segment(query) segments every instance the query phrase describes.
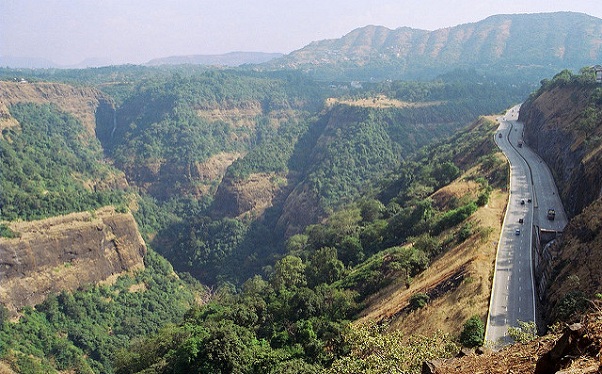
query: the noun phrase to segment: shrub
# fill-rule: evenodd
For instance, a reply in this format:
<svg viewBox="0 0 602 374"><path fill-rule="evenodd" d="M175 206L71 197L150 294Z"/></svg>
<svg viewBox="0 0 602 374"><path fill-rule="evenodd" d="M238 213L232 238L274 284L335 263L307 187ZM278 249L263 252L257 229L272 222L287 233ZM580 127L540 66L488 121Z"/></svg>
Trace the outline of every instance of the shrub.
<svg viewBox="0 0 602 374"><path fill-rule="evenodd" d="M11 238L15 238L19 237L19 234L15 232L6 225L4 224L0 224L0 237Z"/></svg>
<svg viewBox="0 0 602 374"><path fill-rule="evenodd" d="M477 205L474 201L456 209L447 212L443 214L437 223L434 229L434 233L439 233L446 229L454 226L464 221L478 209Z"/></svg>
<svg viewBox="0 0 602 374"><path fill-rule="evenodd" d="M473 224L471 223L465 223L459 231L457 237L458 243L461 243L468 239L473 233Z"/></svg>
<svg viewBox="0 0 602 374"><path fill-rule="evenodd" d="M508 327L508 335L516 342L525 343L530 341L536 338L536 327L535 322L529 322L517 321L519 326L517 327Z"/></svg>
<svg viewBox="0 0 602 374"><path fill-rule="evenodd" d="M560 320L564 321L568 320L577 313L583 312L588 306L588 302L584 294L580 291L570 291L562 298L554 308L555 320Z"/></svg>
<svg viewBox="0 0 602 374"><path fill-rule="evenodd" d="M5 305L4 304L0 304L0 326L1 328L3 324L9 320L10 316L9 312Z"/></svg>
<svg viewBox="0 0 602 374"><path fill-rule="evenodd" d="M468 347L477 347L482 345L484 340L485 327L479 316L475 315L468 319L464 324L459 340L462 345Z"/></svg>
<svg viewBox="0 0 602 374"><path fill-rule="evenodd" d="M411 310L415 310L425 307L428 302L430 298L429 297L426 293L416 293L411 296L409 301Z"/></svg>

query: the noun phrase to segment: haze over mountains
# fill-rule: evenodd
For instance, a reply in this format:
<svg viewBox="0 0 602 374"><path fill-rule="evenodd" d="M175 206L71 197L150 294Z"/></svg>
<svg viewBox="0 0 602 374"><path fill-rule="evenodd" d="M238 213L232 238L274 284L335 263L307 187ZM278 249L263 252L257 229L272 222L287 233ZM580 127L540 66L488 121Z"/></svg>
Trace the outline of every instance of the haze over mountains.
<svg viewBox="0 0 602 374"><path fill-rule="evenodd" d="M602 20L582 13L566 12L504 15L491 16L481 21L431 31L402 27L392 30L382 26L367 26L356 29L338 39L315 41L298 50L286 55L275 53L251 52L234 52L217 55L197 55L162 57L147 62L147 66L187 64L233 66L256 64L256 68L269 69L300 69L317 77L358 80L367 80L427 78L437 76L444 69L448 71L457 68L476 68L491 72L503 73L505 69L520 69L526 73L535 72L546 76L564 68L575 69L602 61ZM60 68L57 64L41 58L17 58L1 56L0 66L32 68ZM100 59L91 59L78 64L76 68L101 66L107 62Z"/></svg>
<svg viewBox="0 0 602 374"><path fill-rule="evenodd" d="M500 69L513 69L555 71L564 68L577 68L600 61L602 57L602 20L580 13L560 12L552 13L510 15L496 15L479 22L431 31L420 30L403 27L393 30L379 26L368 26L357 29L339 39L315 42L272 63L281 68L300 68L320 76L328 73L357 79L408 78L435 77L442 69L449 70L456 68L477 68L493 72Z"/></svg>
<svg viewBox="0 0 602 374"><path fill-rule="evenodd" d="M239 66L247 64L260 64L284 56L280 53L246 52L230 52L230 53L214 55L200 55L178 56L173 56L154 59L145 64L149 66L171 65L190 64L232 66Z"/></svg>

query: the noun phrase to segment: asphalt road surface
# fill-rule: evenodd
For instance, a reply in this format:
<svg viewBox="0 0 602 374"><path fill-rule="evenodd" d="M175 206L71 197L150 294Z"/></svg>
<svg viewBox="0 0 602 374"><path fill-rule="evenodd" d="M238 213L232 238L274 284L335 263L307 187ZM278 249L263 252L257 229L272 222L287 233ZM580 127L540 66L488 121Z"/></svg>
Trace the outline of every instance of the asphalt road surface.
<svg viewBox="0 0 602 374"><path fill-rule="evenodd" d="M499 242L485 339L495 348L511 343L512 339L508 335L508 326L518 327L518 321L529 322L535 321L536 311L531 245L536 227L561 231L567 223L566 216L550 171L538 155L522 143L523 133L523 124L517 121L519 106L515 106L499 119L500 124L494 140L508 158L510 165L510 196ZM553 221L547 218L548 209L554 209L557 215Z"/></svg>

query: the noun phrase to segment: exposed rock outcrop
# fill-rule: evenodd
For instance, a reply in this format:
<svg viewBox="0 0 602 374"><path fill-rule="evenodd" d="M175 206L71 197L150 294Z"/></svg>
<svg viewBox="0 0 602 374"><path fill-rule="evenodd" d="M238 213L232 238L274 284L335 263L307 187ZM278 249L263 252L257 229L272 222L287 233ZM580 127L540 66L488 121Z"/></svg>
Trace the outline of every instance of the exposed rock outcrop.
<svg viewBox="0 0 602 374"><path fill-rule="evenodd" d="M74 116L80 120L90 135L95 137L96 119L96 111L100 104L105 104L109 103L112 107L111 99L96 89L89 87L76 87L60 83L38 82L10 82L2 81L0 85L0 111L2 114L2 107L24 102L29 103L46 104L51 103L57 106L61 110Z"/></svg>
<svg viewBox="0 0 602 374"><path fill-rule="evenodd" d="M551 260L551 277L549 281L544 306L545 314L550 322L560 319L566 319L573 308L579 309L577 303L585 301L581 297L591 297L600 292L602 285L602 274L600 270L602 266L602 219L600 212L602 208L602 199L598 199L570 221L566 228L560 241L555 243L554 256Z"/></svg>
<svg viewBox="0 0 602 374"><path fill-rule="evenodd" d="M284 203L283 211L277 223L278 229L283 231L286 237L301 233L305 227L311 224L315 224L323 214L323 210L319 207L319 198L316 191L312 189L310 185L306 184L298 184L287 198Z"/></svg>
<svg viewBox="0 0 602 374"><path fill-rule="evenodd" d="M274 174L268 173L254 173L244 180L225 179L220 185L215 196L215 210L224 215L233 217L245 214L250 214L261 215L265 210L273 205L273 201L278 195L282 188L286 183L285 179Z"/></svg>
<svg viewBox="0 0 602 374"><path fill-rule="evenodd" d="M602 348L602 322L600 311L585 317L581 322L565 327L561 333L541 337L528 343L510 345L499 351L441 361L436 365L423 365L423 373L443 373L447 374L464 373L488 373L492 374L503 373L570 373L574 374L599 373L602 368L599 355Z"/></svg>
<svg viewBox="0 0 602 374"><path fill-rule="evenodd" d="M564 320L583 307L586 298L590 298L600 291L602 276L599 270L602 263L602 255L599 250L602 239L600 232L602 227L600 211L602 207L602 144L599 139L602 135L602 116L591 114L600 110L598 100L592 100L598 89L596 85L572 82L554 84L542 89L521 107L519 119L525 123L525 140L546 162L552 170L567 213L571 218L560 239L553 243L552 257L548 258L550 273L543 295L543 314L548 325L559 319Z"/></svg>
<svg viewBox="0 0 602 374"><path fill-rule="evenodd" d="M569 216L574 216L582 211L588 205L600 196L602 189L602 147L591 147L590 140L602 134L602 123L597 123L589 129L585 130L579 123L584 111L589 104L591 95L595 92L592 87L574 84L558 85L550 90L545 90L533 100L529 100L521 107L519 120L525 123L525 142L540 155L551 168L554 174L566 211ZM598 121L602 121L601 116Z"/></svg>
<svg viewBox="0 0 602 374"><path fill-rule="evenodd" d="M217 184L221 183L228 167L237 159L241 157L240 153L221 152L211 157L202 163L192 162L187 163L161 159L153 160L146 160L140 163L130 164L122 166L129 180L140 189L161 200L168 200L171 196L180 194L198 196L215 193Z"/></svg>
<svg viewBox="0 0 602 374"><path fill-rule="evenodd" d="M130 213L116 213L113 208L107 207L92 213L88 212L77 213L36 221L7 223L9 227L18 234L18 238L0 238L0 302L6 305L13 312L25 306L31 306L42 302L48 294L65 290L74 290L86 285L98 283L125 272L143 268L143 257L146 252L146 246L138 230L136 222Z"/></svg>

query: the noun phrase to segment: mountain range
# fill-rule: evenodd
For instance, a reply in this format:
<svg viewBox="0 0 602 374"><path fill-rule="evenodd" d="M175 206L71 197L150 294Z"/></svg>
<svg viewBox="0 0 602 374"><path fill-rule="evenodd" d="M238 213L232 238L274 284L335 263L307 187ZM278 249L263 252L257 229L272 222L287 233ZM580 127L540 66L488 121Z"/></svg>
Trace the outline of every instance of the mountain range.
<svg viewBox="0 0 602 374"><path fill-rule="evenodd" d="M582 13L559 12L532 14L496 15L477 22L429 31L403 27L393 30L380 26L368 26L356 29L341 38L313 42L303 48L269 63L272 67L301 69L320 77L332 74L353 79L383 79L433 77L445 70L456 68L474 68L490 71L543 71L548 75L563 68L578 68L602 61L602 20Z"/></svg>
<svg viewBox="0 0 602 374"><path fill-rule="evenodd" d="M246 52L231 52L226 54L174 56L152 59L144 65L150 66L171 65L190 64L228 66L233 67L248 64L260 64L284 56L280 53Z"/></svg>
<svg viewBox="0 0 602 374"><path fill-rule="evenodd" d="M320 79L367 80L431 78L454 69L475 69L500 75L507 75L521 73L530 77L545 77L565 68L578 69L583 66L597 64L602 60L602 19L581 13L569 12L495 15L480 21L430 31L405 27L394 29L373 25L357 28L340 38L315 41L300 49L287 54L255 52L231 52L226 54L173 56L153 59L144 64L150 66L190 64L233 67L247 65L267 70L298 69ZM40 68L58 68L57 64L44 59L0 56L0 65L11 67ZM74 67L99 66L99 62L95 60L93 64L84 62Z"/></svg>

